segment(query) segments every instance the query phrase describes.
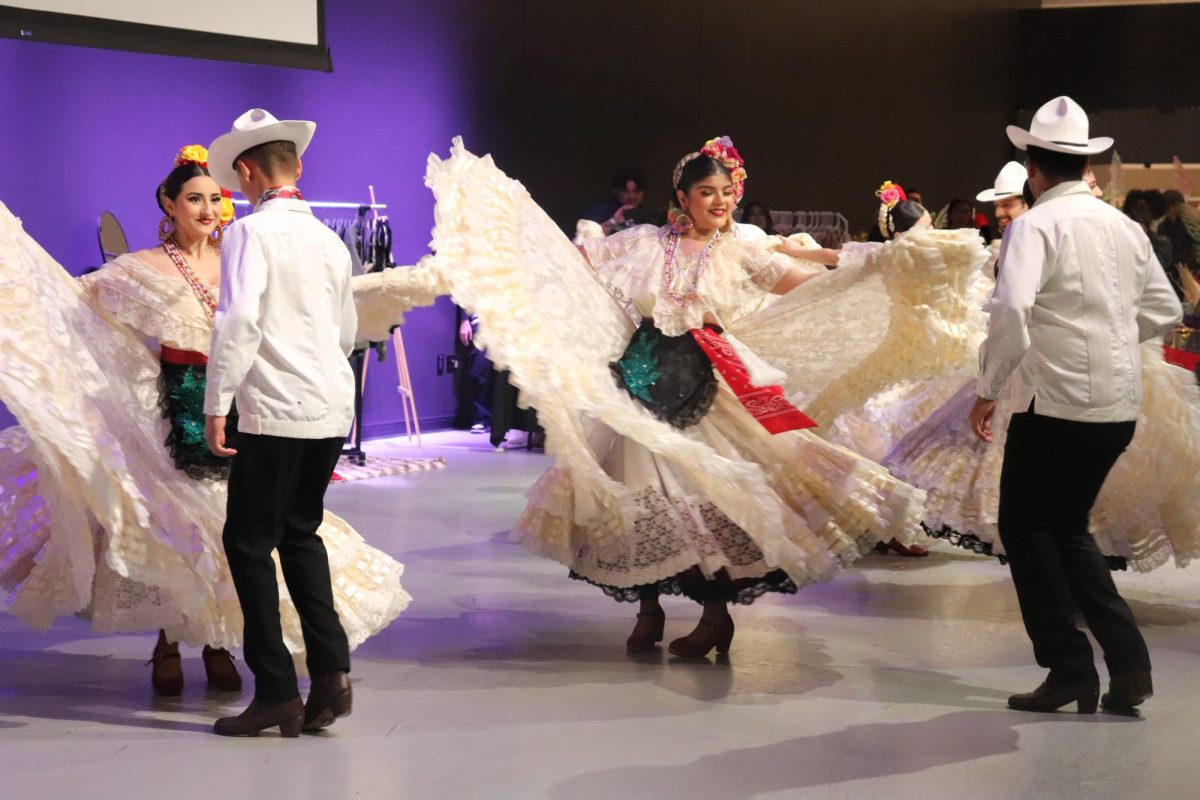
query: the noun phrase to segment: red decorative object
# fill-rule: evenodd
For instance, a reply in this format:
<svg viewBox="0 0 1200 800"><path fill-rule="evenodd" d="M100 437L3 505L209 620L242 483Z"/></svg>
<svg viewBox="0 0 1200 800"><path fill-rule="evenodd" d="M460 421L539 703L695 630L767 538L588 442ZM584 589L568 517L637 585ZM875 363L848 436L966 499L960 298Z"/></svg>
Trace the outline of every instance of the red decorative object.
<svg viewBox="0 0 1200 800"><path fill-rule="evenodd" d="M1200 362L1200 353L1182 350L1164 345L1164 357L1167 362L1172 364L1194 372Z"/></svg>
<svg viewBox="0 0 1200 800"><path fill-rule="evenodd" d="M732 347L714 328L706 327L689 331L742 404L750 414L772 434L777 434L787 431L817 427L817 423L791 404L786 398L780 386L758 387L751 383L747 369Z"/></svg>

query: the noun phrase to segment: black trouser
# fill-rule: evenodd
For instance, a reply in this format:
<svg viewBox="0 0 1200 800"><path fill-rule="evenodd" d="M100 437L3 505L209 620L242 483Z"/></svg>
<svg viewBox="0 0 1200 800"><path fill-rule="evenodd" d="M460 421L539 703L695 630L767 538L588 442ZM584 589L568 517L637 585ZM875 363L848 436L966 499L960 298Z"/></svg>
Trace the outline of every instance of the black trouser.
<svg viewBox="0 0 1200 800"><path fill-rule="evenodd" d="M310 676L349 669L349 644L334 607L327 551L317 531L323 520L323 498L344 443L344 438L300 439L240 433L232 445L237 451L231 466L223 544L244 617L244 658L256 677L255 698L261 702L283 702L299 696L294 664L282 638L276 570L271 554L276 549L289 594L300 617Z"/></svg>
<svg viewBox="0 0 1200 800"><path fill-rule="evenodd" d="M1001 477L998 527L1007 555L1025 626L1038 664L1049 669L1052 682L1090 681L1097 676L1091 647L1086 635L1075 626L1073 609L1077 607L1101 647L1110 675L1150 668L1149 653L1129 607L1117 592L1107 562L1088 531L1089 513L1112 466L1132 439L1136 422L1098 423L1067 421L1030 412L1014 414L1008 429Z"/></svg>

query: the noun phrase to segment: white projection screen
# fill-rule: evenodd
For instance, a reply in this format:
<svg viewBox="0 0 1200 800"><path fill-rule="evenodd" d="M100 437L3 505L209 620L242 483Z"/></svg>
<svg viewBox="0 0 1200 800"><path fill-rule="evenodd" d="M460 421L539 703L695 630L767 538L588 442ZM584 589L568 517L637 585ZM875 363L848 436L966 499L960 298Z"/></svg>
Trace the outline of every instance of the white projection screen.
<svg viewBox="0 0 1200 800"><path fill-rule="evenodd" d="M324 33L324 0L209 0L203 4L190 0L10 0L0 6L0 36L27 40L323 70L332 70Z"/></svg>

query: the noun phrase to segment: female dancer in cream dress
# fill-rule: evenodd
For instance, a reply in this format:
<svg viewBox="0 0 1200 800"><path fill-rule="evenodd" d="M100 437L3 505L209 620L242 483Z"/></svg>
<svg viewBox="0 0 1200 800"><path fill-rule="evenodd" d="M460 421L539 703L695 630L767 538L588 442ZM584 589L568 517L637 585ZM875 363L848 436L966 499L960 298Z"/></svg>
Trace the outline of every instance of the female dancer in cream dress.
<svg viewBox="0 0 1200 800"><path fill-rule="evenodd" d="M203 443L204 370L218 288L220 191L205 169L203 148L188 147L157 193L164 215L161 248L124 255L79 280L73 279L23 231L19 220L0 204L0 305L6 321L0 332L0 397L23 425L0 432L0 578L13 613L37 629L47 629L56 616L83 613L100 632L162 631L155 652L155 689L174 695L183 687L175 642L224 648L240 643L241 615L220 541L226 506L225 466ZM320 532L328 549L338 613L353 647L384 627L410 602L399 581L403 565L370 546L343 520L328 512ZM206 649L206 664L218 687L235 688L237 676L227 653ZM293 652L303 649L299 621L280 579L285 638Z"/></svg>
<svg viewBox="0 0 1200 800"><path fill-rule="evenodd" d="M835 439L878 460L900 479L929 492L923 528L931 535L973 551L1003 558L1004 551L996 529L1000 467L1007 422L1013 410L1009 395L1002 396L993 423L994 443L986 445L971 433L966 417L975 399L976 371L971 364L954 375L924 384L898 384L868 401L863 407L836 420ZM1143 344L1142 369L1144 399L1133 441L1114 466L1093 508L1091 530L1113 567L1147 571L1171 561L1183 567L1200 553L1200 392L1189 372L1166 362L1159 343ZM999 248L992 248L992 258L974 281L976 301L985 308L993 288ZM1008 200L1002 230L1028 207L1013 190L996 196L995 189L989 199ZM980 341L987 324L981 316L971 323L979 326L973 338ZM997 188L1006 174L997 175Z"/></svg>
<svg viewBox="0 0 1200 800"><path fill-rule="evenodd" d="M480 340L537 409L556 463L529 492L529 504L513 534L532 551L551 557L618 600L639 601L641 610L627 646L638 651L664 638L661 593L683 593L705 606L696 629L669 645L673 653L692 657L729 649L734 630L727 606L831 576L882 538L910 536L923 513L922 493L892 478L876 465L803 429L811 421L786 399L792 396L811 416L831 419L897 379L931 375L964 363L972 354L960 337L965 277L986 255L974 237L935 231L889 246L856 267L817 274L795 265L803 250L787 242L775 253L735 236L723 234L745 174L729 140L714 140L682 161L675 176L678 200L690 223L661 229L646 225L582 244L584 259L517 182L456 144L447 162L431 157L426 180L436 198L433 266L458 303L481 317ZM881 298L882 329L846 330L860 292ZM920 344L896 349L916 333Z"/></svg>

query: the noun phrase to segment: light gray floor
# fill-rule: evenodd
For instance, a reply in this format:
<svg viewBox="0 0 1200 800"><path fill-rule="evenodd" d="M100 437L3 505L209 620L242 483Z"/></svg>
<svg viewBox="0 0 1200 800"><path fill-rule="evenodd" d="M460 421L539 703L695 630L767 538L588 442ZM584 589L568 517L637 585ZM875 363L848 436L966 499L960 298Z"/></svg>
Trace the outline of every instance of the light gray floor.
<svg viewBox="0 0 1200 800"><path fill-rule="evenodd" d="M56 798L490 798L588 800L791 798L1185 798L1197 796L1200 620L1196 573L1173 568L1119 578L1151 643L1157 692L1141 718L1016 713L1003 707L1007 693L1030 689L1041 680L1023 634L1006 570L988 560L940 548L926 561L872 556L831 583L735 610L738 632L729 658L679 663L661 651L632 658L622 648L635 612L566 577L563 569L505 542L504 533L522 509L522 494L547 462L539 453L492 452L482 436L434 434L420 455L445 455L448 469L333 487L328 502L374 543L406 562L405 586L416 599L405 615L354 654L355 712L321 737L224 739L207 732L218 713L240 710L250 696L206 695L198 652L185 653L186 690L179 700L155 700L148 685L151 636L94 636L82 620L61 620L47 635L31 632L6 613L0 622L0 798ZM684 601L668 600L668 638L689 631L698 611ZM369 443L376 454L417 454L402 443Z"/></svg>

